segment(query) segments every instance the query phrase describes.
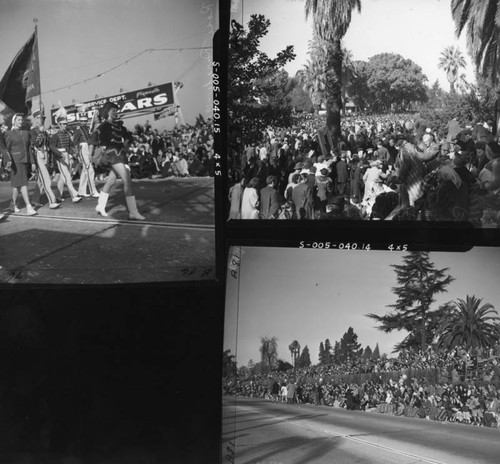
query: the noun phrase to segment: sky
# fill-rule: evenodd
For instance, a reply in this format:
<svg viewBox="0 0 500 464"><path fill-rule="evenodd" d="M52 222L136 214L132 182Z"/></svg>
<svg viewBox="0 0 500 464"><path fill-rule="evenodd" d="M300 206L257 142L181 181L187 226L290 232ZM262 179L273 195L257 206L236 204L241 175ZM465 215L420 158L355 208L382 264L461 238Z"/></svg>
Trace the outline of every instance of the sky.
<svg viewBox="0 0 500 464"><path fill-rule="evenodd" d="M190 0L176 1L154 0L0 0L0 72L2 76L20 49L27 41L34 29L33 17L38 19L39 51L42 95L47 117L53 104L70 105L72 100L85 101L94 99L95 95L108 96L120 93L120 88L130 92L147 87L149 82L156 85L180 80L184 85L178 95L185 123L194 123L199 112L206 118L211 116L211 52L213 33L218 29L218 0ZM152 116L129 122L143 122L148 118L155 128L173 124L174 118L163 119L155 123ZM140 52L151 48L176 48L172 50L147 52L135 58ZM102 73L101 77L76 84ZM73 84L70 88L55 90ZM105 73L117 65L115 70Z"/></svg>
<svg viewBox="0 0 500 464"><path fill-rule="evenodd" d="M449 85L444 71L438 69L437 65L441 53L445 47L458 45L466 60L467 66L465 73L468 82L475 82L473 67L466 51L466 38L464 33L457 41L455 33L455 25L451 17L451 0L362 0L361 13L354 11L349 29L344 39L344 45L352 52L354 60L365 60L379 53L397 53L412 60L420 66L427 77L430 85L438 80L442 89L449 90ZM251 14L262 14L271 21L268 35L261 41L261 49L273 57L288 45L293 45L297 57L284 68L293 76L308 61L308 43L312 37L312 20L305 21L304 0L235 0L238 5L243 5L243 14L238 8L235 18L247 25Z"/></svg>
<svg viewBox="0 0 500 464"><path fill-rule="evenodd" d="M313 364L318 362L319 343L329 338L332 345L352 326L363 348L369 345L373 351L378 342L381 353L391 354L394 346L406 336L408 332L394 332L388 335L375 328L376 322L364 316L368 313L383 315L389 311L388 305L395 303L396 297L390 289L397 285L395 270L389 265L400 264L405 253L385 251L362 251L243 247L239 279L232 278L230 269L227 279L224 348L235 354L238 366L247 365L249 360L260 362L260 337L278 337L278 358L291 362L288 346L294 340L299 341L301 347L308 346ZM477 247L466 253L448 252L430 252L430 258L437 269L449 268L449 272L456 280L447 287L447 293L436 295L435 308L446 302L474 295L491 304L500 312L500 288L497 281L500 271L500 248Z"/></svg>

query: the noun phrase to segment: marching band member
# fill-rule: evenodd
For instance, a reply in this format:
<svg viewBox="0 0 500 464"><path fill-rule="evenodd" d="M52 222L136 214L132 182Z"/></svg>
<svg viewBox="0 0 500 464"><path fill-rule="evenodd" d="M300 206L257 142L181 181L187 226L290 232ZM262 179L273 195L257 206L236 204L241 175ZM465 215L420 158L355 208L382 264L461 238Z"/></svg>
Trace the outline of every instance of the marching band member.
<svg viewBox="0 0 500 464"><path fill-rule="evenodd" d="M56 157L59 170L64 182L67 186L72 198L73 203L79 202L82 198L75 189L72 183L72 176L70 170L71 166L70 151L73 145L71 140L71 136L67 130L67 121L65 117L59 117L57 121L59 126L59 131L50 139L50 148Z"/></svg>
<svg viewBox="0 0 500 464"><path fill-rule="evenodd" d="M12 129L6 132L4 141L5 145L0 148L8 154L10 161L6 164L12 169L11 174L12 198L13 208L15 213L21 212L17 206L18 190L20 189L21 193L26 205L26 214L31 216L37 214L30 202L28 190L28 173L30 164L33 171L35 171L36 167L35 161L30 150L30 132L21 129L24 119L24 114L16 113L12 119Z"/></svg>
<svg viewBox="0 0 500 464"><path fill-rule="evenodd" d="M91 196L95 198L99 198L95 183L95 174L92 162L92 156L93 146L91 143L91 138L88 125L87 124L88 119L86 114L81 114L79 120L81 123L74 132L73 137L73 142L78 151L82 166L78 194L81 197L87 197ZM90 195L86 193L88 184Z"/></svg>
<svg viewBox="0 0 500 464"><path fill-rule="evenodd" d="M35 125L30 132L32 151L33 156L36 161L37 169L37 185L35 191L35 196L39 200L41 191L45 193L49 201L49 208L52 209L59 207L60 203L57 202L56 197L51 187L51 178L47 166L49 162L49 153L47 149L48 141L48 135L44 127L44 122L45 118L41 110L35 110L33 114Z"/></svg>
<svg viewBox="0 0 500 464"><path fill-rule="evenodd" d="M128 210L129 210L129 219L134 220L143 220L146 218L138 212L135 196L133 196L130 170L127 164L127 156L126 149L129 143L132 139L131 135L118 119L118 108L115 103L107 102L102 109L102 116L105 121L98 127L99 141L104 151L101 163L110 166L111 170L107 180L100 193L96 211L103 216L107 216L105 209L109 196L110 190L116 181L118 176L123 180L124 192Z"/></svg>

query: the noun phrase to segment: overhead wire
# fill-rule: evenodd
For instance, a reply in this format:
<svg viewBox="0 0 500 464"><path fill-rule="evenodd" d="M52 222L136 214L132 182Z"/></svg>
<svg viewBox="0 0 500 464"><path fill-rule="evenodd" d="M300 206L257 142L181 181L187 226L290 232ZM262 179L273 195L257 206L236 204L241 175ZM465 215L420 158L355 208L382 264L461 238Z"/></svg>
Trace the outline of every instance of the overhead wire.
<svg viewBox="0 0 500 464"><path fill-rule="evenodd" d="M68 89L77 85L91 81L111 72L120 67L127 64L131 61L148 52L157 51L179 51L181 52L185 50L201 50L212 49L212 47L203 46L205 47L190 47L168 48L151 48L145 49L135 55L105 71L103 71L95 75L79 81L60 87L42 92L42 95L53 93L59 90Z"/></svg>

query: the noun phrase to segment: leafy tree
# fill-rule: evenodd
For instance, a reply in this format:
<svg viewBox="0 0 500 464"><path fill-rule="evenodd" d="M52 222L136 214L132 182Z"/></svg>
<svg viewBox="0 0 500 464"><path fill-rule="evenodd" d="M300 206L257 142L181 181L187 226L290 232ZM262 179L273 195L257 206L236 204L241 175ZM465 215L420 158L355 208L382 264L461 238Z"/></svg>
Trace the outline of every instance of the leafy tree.
<svg viewBox="0 0 500 464"><path fill-rule="evenodd" d="M303 348L302 352L297 361L297 367L300 368L309 367L311 364L309 349L308 349L307 345Z"/></svg>
<svg viewBox="0 0 500 464"><path fill-rule="evenodd" d="M438 342L438 346L448 349L458 346L466 348L489 348L493 346L498 342L500 335L500 329L498 313L490 303L482 304L482 299L472 296L467 295L466 300L460 299L454 301L452 306L442 321Z"/></svg>
<svg viewBox="0 0 500 464"><path fill-rule="evenodd" d="M381 359L380 358L380 351L378 343L377 343L372 355L372 359L375 360Z"/></svg>
<svg viewBox="0 0 500 464"><path fill-rule="evenodd" d="M383 53L374 56L369 59L367 69L367 85L370 91L370 101L373 111L385 111L390 110L392 105L396 105L400 109L404 110L408 108L411 102L422 102L427 100L427 89L425 85L427 78L422 72L421 67L409 59L405 59L400 54L387 53Z"/></svg>
<svg viewBox="0 0 500 464"><path fill-rule="evenodd" d="M271 371L276 362L277 358L277 338L275 337L267 338L269 337L261 337L261 345L260 349L261 355L261 361L263 366L266 371Z"/></svg>
<svg viewBox="0 0 500 464"><path fill-rule="evenodd" d="M367 361L371 359L373 354L372 350L371 350L370 346L367 346L364 350L362 355L362 359L365 361Z"/></svg>
<svg viewBox="0 0 500 464"><path fill-rule="evenodd" d="M340 341L340 361L343 363L352 361L356 359L361 355L362 351L361 346L358 342L358 336L354 331L352 327L349 327L346 333L342 337Z"/></svg>
<svg viewBox="0 0 500 464"><path fill-rule="evenodd" d="M236 362L234 361L235 355L230 354L232 351L228 349L223 352L223 377L228 377L236 374L237 370L236 366Z"/></svg>
<svg viewBox="0 0 500 464"><path fill-rule="evenodd" d="M294 368L294 366L288 362L278 359L277 362L277 371L280 372L286 372Z"/></svg>
<svg viewBox="0 0 500 464"><path fill-rule="evenodd" d="M314 107L310 97L306 91L302 87L299 80L300 75L298 71L296 76L292 80L292 84L289 91L288 96L289 104L294 111L310 113L314 112Z"/></svg>
<svg viewBox="0 0 500 464"><path fill-rule="evenodd" d="M368 87L368 63L364 61L353 61L353 71L350 80L348 81L346 90L356 106L358 111L363 111L368 105L371 98L370 90Z"/></svg>
<svg viewBox="0 0 500 464"><path fill-rule="evenodd" d="M274 78L278 72L285 64L294 59L293 46L288 46L277 54L274 59L259 50L260 41L268 32L271 22L262 15L251 15L247 30L234 22L229 37L228 76L228 113L230 124L230 139L241 138L243 142L253 141L260 138L260 131L270 124L284 125L290 121L290 107L285 105L276 105L275 95L279 88L280 77Z"/></svg>
<svg viewBox="0 0 500 464"><path fill-rule="evenodd" d="M446 287L455 279L447 274L448 268L436 269L427 252L411 252L403 257L403 264L390 266L395 269L398 286L391 289L397 297L396 303L387 306L395 311L382 316L372 313L366 316L378 322L378 329L390 334L393 330L405 330L411 334L420 333L420 346L423 352L428 342L429 323L433 316L431 308L435 295L446 291Z"/></svg>
<svg viewBox="0 0 500 464"><path fill-rule="evenodd" d="M450 93L455 93L455 83L459 76L459 72L461 68L465 68L466 64L464 57L458 47L449 46L444 49L440 56L438 64L438 68L443 69L446 73L447 79L450 84Z"/></svg>
<svg viewBox="0 0 500 464"><path fill-rule="evenodd" d="M300 353L300 348L301 348L299 343L296 339L289 345L289 349L291 354L294 369L296 366L297 359Z"/></svg>
<svg viewBox="0 0 500 464"><path fill-rule="evenodd" d="M342 51L341 42L350 25L352 13L355 9L361 11L361 0L306 0L305 7L306 18L313 17L313 26L318 38L326 48L326 105L327 115L326 122L327 128L331 135L336 146L341 136L340 127L342 100Z"/></svg>
<svg viewBox="0 0 500 464"><path fill-rule="evenodd" d="M457 36L460 36L464 30L466 30L467 40L467 47L479 74L491 81L496 86L500 73L498 34L498 29L500 26L500 6L498 0L451 0L451 7L452 17L456 25Z"/></svg>

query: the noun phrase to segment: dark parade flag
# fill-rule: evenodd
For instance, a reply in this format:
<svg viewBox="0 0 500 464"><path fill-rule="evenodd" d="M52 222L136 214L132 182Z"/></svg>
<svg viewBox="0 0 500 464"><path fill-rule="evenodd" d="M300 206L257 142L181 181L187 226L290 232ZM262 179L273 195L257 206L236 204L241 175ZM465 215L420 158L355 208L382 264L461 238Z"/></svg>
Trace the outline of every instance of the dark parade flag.
<svg viewBox="0 0 500 464"><path fill-rule="evenodd" d="M31 101L33 97L40 95L40 75L38 54L38 50L37 29L17 54L0 82L0 112L6 121L13 113L18 112L27 115L31 113Z"/></svg>

